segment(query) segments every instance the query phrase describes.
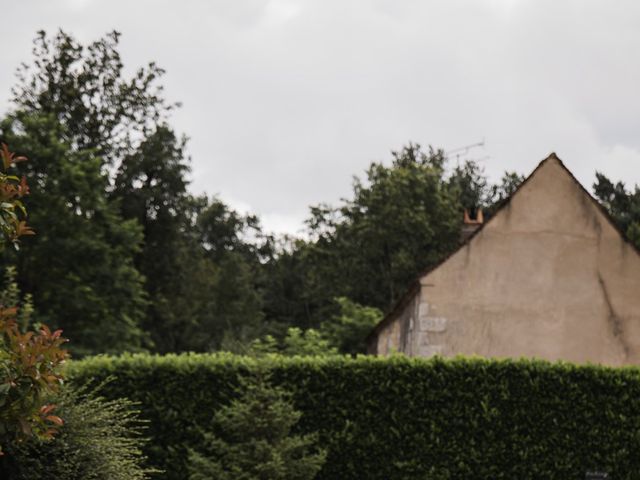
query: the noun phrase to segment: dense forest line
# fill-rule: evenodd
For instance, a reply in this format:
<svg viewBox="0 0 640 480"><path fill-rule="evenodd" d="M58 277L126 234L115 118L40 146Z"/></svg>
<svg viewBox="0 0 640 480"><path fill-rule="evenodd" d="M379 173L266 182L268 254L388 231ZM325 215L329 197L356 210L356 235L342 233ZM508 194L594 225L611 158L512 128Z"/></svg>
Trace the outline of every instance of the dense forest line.
<svg viewBox="0 0 640 480"><path fill-rule="evenodd" d="M23 240L20 250L3 253L3 266L16 266L19 288L33 297L34 319L63 330L75 355L143 350L159 352L227 350L238 351L321 349L351 353L362 351L365 333L397 299L418 272L434 264L459 245L463 209L482 209L488 214L517 187L523 177L510 171L499 184L491 185L475 161L450 166L443 151L410 143L392 154L391 162L372 162L362 178L355 178L351 196L335 205L311 205L304 238L276 236L264 231L257 216L238 213L218 198L189 192L190 161L186 153L186 139L170 126L171 111L179 106L165 99L161 82L164 71L152 62L126 77L118 50L119 34L115 31L87 46L62 31L51 37L40 31L34 42L33 58L19 68L10 111L0 120L0 140L30 161L18 163L19 172L30 180L31 192L25 200L36 235ZM640 246L640 192L598 174L593 191L633 243Z"/></svg>

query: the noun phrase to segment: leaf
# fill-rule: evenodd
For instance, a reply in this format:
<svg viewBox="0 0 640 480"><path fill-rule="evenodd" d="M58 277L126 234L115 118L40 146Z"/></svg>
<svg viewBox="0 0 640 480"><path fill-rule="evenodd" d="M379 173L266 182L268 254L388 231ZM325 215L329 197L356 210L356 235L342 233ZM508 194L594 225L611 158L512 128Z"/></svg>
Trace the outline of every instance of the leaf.
<svg viewBox="0 0 640 480"><path fill-rule="evenodd" d="M40 409L40 413L43 415L45 415L49 413L55 409L56 405L52 404L48 404L50 405L43 405Z"/></svg>
<svg viewBox="0 0 640 480"><path fill-rule="evenodd" d="M62 426L64 423L64 421L59 417L55 415L49 415L47 416L46 417L46 421L47 420L55 424L55 425Z"/></svg>

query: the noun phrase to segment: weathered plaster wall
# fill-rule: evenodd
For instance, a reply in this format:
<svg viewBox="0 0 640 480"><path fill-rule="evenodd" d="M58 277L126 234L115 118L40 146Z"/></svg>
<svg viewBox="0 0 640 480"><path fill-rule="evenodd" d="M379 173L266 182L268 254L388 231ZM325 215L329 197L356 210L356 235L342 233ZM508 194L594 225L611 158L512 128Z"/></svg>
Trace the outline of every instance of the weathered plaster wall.
<svg viewBox="0 0 640 480"><path fill-rule="evenodd" d="M396 319L385 327L378 335L377 340L376 351L371 353L376 353L380 355L387 355L394 352L403 352L410 355L415 351L409 342L411 341L419 313L420 302L419 304L420 295L419 291L401 310Z"/></svg>
<svg viewBox="0 0 640 480"><path fill-rule="evenodd" d="M386 328L399 338L394 344L409 355L429 356L437 353L447 356L461 354L494 357L531 357L579 362L593 362L612 365L640 363L640 255L626 243L591 199L575 182L556 158L552 157L545 162L511 200L469 243L441 265L421 279L420 293L410 302L414 322L403 341L399 334L408 315L406 311Z"/></svg>

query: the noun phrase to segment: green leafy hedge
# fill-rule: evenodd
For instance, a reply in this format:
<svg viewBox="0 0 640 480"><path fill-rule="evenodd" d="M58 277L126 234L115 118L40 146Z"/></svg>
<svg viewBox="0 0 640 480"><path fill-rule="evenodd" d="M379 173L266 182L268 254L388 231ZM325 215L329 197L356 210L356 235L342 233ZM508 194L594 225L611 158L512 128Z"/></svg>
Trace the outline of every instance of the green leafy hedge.
<svg viewBox="0 0 640 480"><path fill-rule="evenodd" d="M531 361L493 361L477 359L425 360L400 357L267 358L258 360L228 355L203 355L188 354L161 356L136 355L91 358L70 364L69 374L75 382L116 376L106 387L106 396L125 397L140 402L143 415L151 421L149 434L153 444L147 453L155 466L167 472L162 478L184 479L188 447L198 448L202 438L197 427L208 424L215 408L227 401L239 377L251 369L267 366L272 372L274 382L293 390L296 407L304 413L298 428L303 432L318 431L322 446L329 449L327 460L318 479L458 479L556 479L560 480L583 479L587 470L606 470L614 480L640 478L640 370L635 368L615 369Z"/></svg>

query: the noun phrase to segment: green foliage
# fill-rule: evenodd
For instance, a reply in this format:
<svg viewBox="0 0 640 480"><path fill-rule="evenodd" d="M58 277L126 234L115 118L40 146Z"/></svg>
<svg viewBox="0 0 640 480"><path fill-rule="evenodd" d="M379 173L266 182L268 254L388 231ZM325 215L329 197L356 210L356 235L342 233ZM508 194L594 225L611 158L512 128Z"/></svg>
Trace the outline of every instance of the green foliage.
<svg viewBox="0 0 640 480"><path fill-rule="evenodd" d="M19 329L23 332L27 331L32 325L33 305L32 300L32 296L29 294L22 296L16 280L17 276L16 267L10 266L5 269L4 287L0 294L0 305L17 307L16 321Z"/></svg>
<svg viewBox="0 0 640 480"><path fill-rule="evenodd" d="M185 139L179 139L168 125L158 125L121 164L115 178L115 188L111 198L117 202L124 218L134 220L143 228L144 244L135 257L136 268L144 275L148 304L142 327L149 333L153 350L161 352L190 350L206 351L220 347L224 338L244 343L260 333L262 299L256 288L258 253L243 237L250 233L259 234L260 228L256 217L240 215L216 198L194 197L187 192L189 165L185 153Z"/></svg>
<svg viewBox="0 0 640 480"><path fill-rule="evenodd" d="M162 86L156 83L165 72L153 63L138 69L128 78L123 73L123 65L118 49L120 33L113 31L88 45L83 45L60 29L55 35L49 36L43 31L39 31L33 43L33 62L24 62L18 70L18 84L12 89L14 105L18 111L46 116L60 125L65 134L62 138L78 151L90 151L103 162L115 167L146 135L147 131L162 122L174 105L169 104L163 97Z"/></svg>
<svg viewBox="0 0 640 480"><path fill-rule="evenodd" d="M503 175L500 183L491 187L491 204L498 204L505 199L512 195L515 191L525 179L525 177L515 172L510 172L506 171Z"/></svg>
<svg viewBox="0 0 640 480"><path fill-rule="evenodd" d="M76 383L88 378L118 376L103 392L112 399L127 395L140 402L143 414L149 421L153 447L147 449L153 465L166 470L165 479L183 479L189 450L205 451L198 429L209 424L211 414L229 402L242 376L267 368L274 384L291 392L293 404L302 414L294 433L298 434L318 432L320 445L327 450L327 459L317 478L322 479L385 479L425 478L465 480L489 479L558 480L583 479L586 470L606 470L613 479L635 479L640 468L640 370L634 367L620 369L519 360L494 361L477 359L429 360L401 357L268 357L257 359L227 355L173 355L163 356L132 355L115 358L101 357L71 363L69 373Z"/></svg>
<svg viewBox="0 0 640 480"><path fill-rule="evenodd" d="M203 439L204 451L200 452L193 450L189 451L189 480L196 480L310 480L314 478L324 462L326 453L313 447L318 438L315 434L299 435L292 434L292 430L300 419L301 413L294 408L288 392L282 388L271 385L267 373L257 372L251 376L242 378L232 401L215 411L210 429L204 432Z"/></svg>
<svg viewBox="0 0 640 480"><path fill-rule="evenodd" d="M119 52L119 33L114 31L89 44L83 44L61 30L52 36L38 31L31 60L18 69L18 83L13 90L13 109L0 124L0 136L36 160L18 166L37 186L27 204L35 212L29 222L43 234L26 244L17 255L5 255L4 264L18 266L18 284L33 296L35 319L63 329L73 340L70 348L76 354L146 350L159 352L216 350L232 344L243 345L266 333L282 339L289 327L318 330L327 319L341 315L336 296L387 311L421 270L431 267L458 245L463 208L487 208L508 193L521 179L515 174L506 175L501 186L490 186L478 164L470 161L448 171L444 152L410 144L393 154L392 163L372 163L362 179L355 178L352 197L336 206L319 205L311 208L306 239L274 238L264 233L256 216L235 211L219 199L193 196L188 191L190 167L184 137L178 136L167 122L174 105L165 99L160 82L165 71L151 63L127 75ZM353 342L340 348L351 353L362 350ZM4 217L0 209L0 229Z"/></svg>
<svg viewBox="0 0 640 480"><path fill-rule="evenodd" d="M210 258L215 261L219 261L224 258L226 252L235 252L243 255L246 259L251 260L265 252L256 244L245 241L252 236L259 238L263 236L258 218L253 215L243 215L231 209L217 198L213 198L198 216L197 222L201 240Z"/></svg>
<svg viewBox="0 0 640 480"><path fill-rule="evenodd" d="M33 61L25 63L18 71L18 83L13 90L13 110L0 125L1 135L34 160L19 167L36 184L27 204L34 213L30 222L41 235L27 244L12 263L18 263L18 282L24 290L33 294L36 319L64 329L73 339L72 348L75 353L106 352L141 349L145 340L140 324L147 306L142 277L133 262L142 243L142 231L135 221L123 219L118 201L109 195L114 186L110 177L125 157L133 152L150 129L164 118L172 106L166 103L156 82L163 72L152 63L126 78L118 51L119 34L114 32L86 46L62 31L51 37L40 31L34 42Z"/></svg>
<svg viewBox="0 0 640 480"><path fill-rule="evenodd" d="M276 282L266 288L267 296L277 296L279 303L267 301L267 318L276 320L296 315L293 325L303 328L318 328L322 321L338 313L338 306L333 299L337 297L347 297L356 302L385 310L401 295L408 284L420 270L434 264L458 244L462 210L458 198L458 190L448 186L445 177L445 159L442 151L423 151L419 145L410 144L394 154L392 164L372 163L366 173L366 180L354 179L352 199L343 201L339 207L320 205L311 208L311 215L307 222L310 241L294 243L294 250L281 254L283 265L278 268L269 268ZM292 280L282 278L291 275Z"/></svg>
<svg viewBox="0 0 640 480"><path fill-rule="evenodd" d="M303 331L294 327L288 330L283 342L283 354L291 356L296 355L318 356L325 355L337 354L336 348L332 347L328 341L323 338L321 332L311 329Z"/></svg>
<svg viewBox="0 0 640 480"><path fill-rule="evenodd" d="M515 172L505 171L499 183L491 185L484 174L482 167L476 162L468 160L462 165L456 166L446 181L447 188L454 192L459 201L462 208L474 212L478 209L483 209L486 219L491 216L500 204L512 194L524 180L525 177Z"/></svg>
<svg viewBox="0 0 640 480"><path fill-rule="evenodd" d="M354 180L354 199L347 202L335 212L315 208L309 224L318 239L314 247L317 251L315 262L320 274L326 276L324 288L336 293L332 297L345 296L365 305L386 309L402 294L407 285L420 270L434 264L457 244L459 235L461 208L457 198L444 184L444 157L441 151L422 152L419 145L411 144L395 154L391 168L376 162L368 168L366 183L358 179ZM336 287L330 288L331 280Z"/></svg>
<svg viewBox="0 0 640 480"><path fill-rule="evenodd" d="M311 329L304 331L296 327L290 327L280 343L271 335L265 335L264 337L254 340L250 345L246 353L251 356L259 356L267 354L279 354L287 356L317 356L334 355L338 354L338 350L325 338L321 332Z"/></svg>
<svg viewBox="0 0 640 480"><path fill-rule="evenodd" d="M28 203L35 213L30 221L42 235L26 245L16 258L5 259L6 264L17 264L19 285L34 296L35 319L63 328L73 340L71 347L76 355L149 349L161 352L190 350L205 351L218 348L226 336L245 342L262 333L261 246L258 218L239 214L220 201L188 194L189 160L185 152L186 139L178 137L167 123L169 112L177 105L166 102L159 81L165 71L152 63L127 76L119 54L119 33L115 31L85 46L63 31L51 36L40 31L34 41L33 58L18 70L18 83L13 90L13 109L0 125L0 136L37 160L20 168L38 184Z"/></svg>
<svg viewBox="0 0 640 480"><path fill-rule="evenodd" d="M204 293L206 298L197 313L199 329L195 339L196 351L220 349L223 341L245 344L264 333L263 293L261 288L262 276L262 258L268 248L257 218L251 215L243 215L235 211L215 197L208 201L197 217L197 234L204 258L210 272Z"/></svg>
<svg viewBox="0 0 640 480"><path fill-rule="evenodd" d="M2 162L2 167L0 174L0 249L4 249L4 247L8 242L17 248L19 237L23 235L32 235L34 232L25 224L26 210L21 200L24 196L29 194L29 188L24 177L20 180L17 176L9 174L8 170L16 164L14 163L26 161L26 157L22 156L17 156L9 150L6 144L2 142L2 148L0 155Z"/></svg>
<svg viewBox="0 0 640 480"><path fill-rule="evenodd" d="M155 471L144 467L145 458L141 451L147 442L143 435L145 425L139 420L137 411L130 401L121 399L107 400L100 396L99 389L75 388L65 387L55 399L58 408L65 421L64 427L52 441L30 441L11 447L5 460L0 463L0 477L18 480L145 480Z"/></svg>
<svg viewBox="0 0 640 480"><path fill-rule="evenodd" d="M201 329L199 342L202 346L197 350L213 350L220 346L222 339L224 335L242 342L246 342L260 335L263 315L261 307L262 297L256 286L256 266L247 261L241 253L230 251L223 255L219 261L211 264L212 275L210 279L211 288L208 299L201 307L199 324Z"/></svg>
<svg viewBox="0 0 640 480"><path fill-rule="evenodd" d="M0 310L0 455L4 446L15 441L20 441L31 437L50 438L56 433L56 427L61 426L63 422L59 416L53 414L56 405L47 404L46 399L51 393L56 391L62 383L63 378L60 372L60 366L67 357L67 352L61 347L66 341L59 330L52 332L45 325L41 325L38 331L30 331L22 332L17 317L17 307L9 308L2 306Z"/></svg>
<svg viewBox="0 0 640 480"><path fill-rule="evenodd" d="M475 211L476 209L484 207L490 202L489 197L491 189L486 178L483 174L482 169L476 162L470 161L466 161L461 165L457 165L446 182L447 186L450 191L454 192L462 208Z"/></svg>
<svg viewBox="0 0 640 480"><path fill-rule="evenodd" d="M481 207L490 215L496 204L512 192L522 179L519 175L507 172L499 185L490 185L481 168L476 162L470 161L449 170L443 150L425 149L411 143L394 153L391 164L371 163L364 179L355 178L352 197L337 206L319 205L312 208L307 224L308 241L290 240L281 245L274 245L276 256L264 267L269 281L265 284L265 317L271 323L281 322L304 329L317 328L328 318L341 315L339 306L333 299L344 296L357 303L388 311L420 272L436 264L459 245L464 208L474 211ZM344 351L354 352L362 350L353 344L342 347Z"/></svg>
<svg viewBox="0 0 640 480"><path fill-rule="evenodd" d="M610 214L619 228L636 247L640 248L640 189L637 185L632 191L627 190L623 182L613 183L604 175L600 173L596 173L597 182L592 186L596 197Z"/></svg>
<svg viewBox="0 0 640 480"><path fill-rule="evenodd" d="M56 427L62 425L62 419L52 413L56 406L45 403L46 397L57 390L62 381L60 367L68 355L61 347L66 341L59 330L52 332L46 325L40 325L37 331L30 330L28 324L32 309L28 297L23 303L23 308L18 308L19 292L15 280L15 270L7 269L5 279L7 283L0 295L0 456L4 447L12 443L33 437L50 438L56 433ZM26 210L19 200L30 192L25 178L20 179L5 172L16 162L25 161L26 157L16 157L4 143L0 154L3 169L0 178L0 251L8 244L16 246L20 236L34 233L25 223Z"/></svg>
<svg viewBox="0 0 640 480"><path fill-rule="evenodd" d="M193 287L205 281L208 273L194 229L196 216L203 202L190 196L187 192L188 183L185 177L190 168L184 156L185 140L177 138L174 132L166 125L160 125L151 132L134 151L125 157L116 174L114 190L110 198L118 204L122 217L141 225L144 239L142 247L134 256L135 267L145 278L145 291L149 300L141 327L149 333L152 349L163 352L195 348L191 339L193 325L197 323L197 308L199 301L200 289Z"/></svg>
<svg viewBox="0 0 640 480"><path fill-rule="evenodd" d="M358 304L344 297L340 297L335 299L339 306L339 313L335 315L332 319L322 324L321 330L324 337L328 339L329 343L336 346L341 353L350 354L366 353L366 338L376 324L382 320L383 316L382 311L376 308L364 306Z"/></svg>
<svg viewBox="0 0 640 480"><path fill-rule="evenodd" d="M25 292L32 293L35 309L34 319L62 329L73 341L71 345L73 353L110 352L140 349L144 339L140 326L146 305L142 277L133 264L134 257L139 250L142 238L140 229L135 221L126 221L119 214L117 205L110 202L106 191L109 182L104 169L106 163L91 150L80 150L64 138L69 136L64 127L51 117L36 113L16 112L1 124L2 135L31 157L31 161L20 164L21 171L36 183L26 203L31 212L30 223L39 234L25 243L13 260L10 255L6 262L18 265L18 282Z"/></svg>
<svg viewBox="0 0 640 480"><path fill-rule="evenodd" d="M263 309L265 317L270 324L281 336L288 327L293 326L305 329L318 327L322 318L318 312L327 307L327 294L320 289L324 278L317 274L315 266L315 258L316 253L311 242L289 236L284 236L274 240L271 244L272 249L271 256L263 266L262 271L265 278L263 289ZM318 291L323 294L317 297Z"/></svg>

